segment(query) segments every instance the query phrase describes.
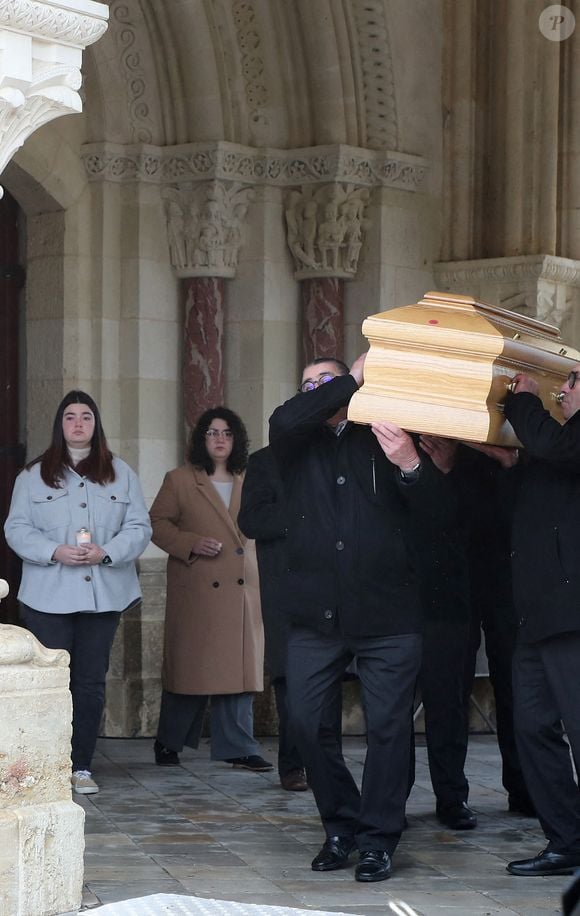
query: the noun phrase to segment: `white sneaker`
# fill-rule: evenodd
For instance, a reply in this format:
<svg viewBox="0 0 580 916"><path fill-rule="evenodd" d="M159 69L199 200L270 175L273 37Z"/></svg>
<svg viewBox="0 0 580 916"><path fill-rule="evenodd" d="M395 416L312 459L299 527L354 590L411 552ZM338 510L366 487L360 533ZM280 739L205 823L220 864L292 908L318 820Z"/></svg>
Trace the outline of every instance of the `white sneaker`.
<svg viewBox="0 0 580 916"><path fill-rule="evenodd" d="M85 795L98 793L99 788L95 781L92 778L91 772L87 770L80 770L73 772L71 779L72 788L75 793Z"/></svg>

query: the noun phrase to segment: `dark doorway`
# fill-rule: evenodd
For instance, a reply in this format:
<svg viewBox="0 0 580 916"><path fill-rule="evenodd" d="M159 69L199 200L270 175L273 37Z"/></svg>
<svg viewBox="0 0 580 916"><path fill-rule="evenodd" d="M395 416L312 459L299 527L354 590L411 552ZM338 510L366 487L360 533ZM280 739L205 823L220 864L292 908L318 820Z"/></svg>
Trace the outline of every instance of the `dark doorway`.
<svg viewBox="0 0 580 916"><path fill-rule="evenodd" d="M0 578L5 578L10 586L10 596L0 604L0 623L18 623L16 596L20 579L20 561L8 547L4 538L3 525L8 512L14 480L25 461L25 447L20 443L19 386L19 340L21 292L24 284L24 270L20 263L19 240L19 227L20 213L19 206L11 195L5 191L0 203Z"/></svg>

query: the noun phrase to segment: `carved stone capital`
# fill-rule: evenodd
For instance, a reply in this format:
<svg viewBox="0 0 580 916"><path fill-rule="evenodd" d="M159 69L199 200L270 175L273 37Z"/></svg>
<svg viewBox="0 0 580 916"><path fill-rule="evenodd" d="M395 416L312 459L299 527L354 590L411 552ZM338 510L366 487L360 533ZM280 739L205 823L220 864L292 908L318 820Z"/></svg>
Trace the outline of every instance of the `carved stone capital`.
<svg viewBox="0 0 580 916"><path fill-rule="evenodd" d="M123 146L105 143L85 144L82 153L88 180L140 181L180 185L195 181L221 179L253 185L268 185L289 187L326 182L341 182L368 188L387 186L414 192L421 186L428 168L428 161L419 156L382 150L377 151L342 145L323 146L290 150L246 147L224 141L189 144L163 148L150 145Z"/></svg>
<svg viewBox="0 0 580 916"><path fill-rule="evenodd" d="M162 193L165 205L169 246L172 263L179 277L194 277L198 276L231 278L235 275L243 234L243 228L249 204L253 196L253 189L239 184L213 181L183 186L166 186Z"/></svg>
<svg viewBox="0 0 580 916"><path fill-rule="evenodd" d="M285 211L287 234L287 242L294 260L297 279L324 277L353 278L356 274L360 252L363 244L364 233L370 223L365 217L365 211L370 195L368 188L356 188L338 183L333 183L316 187L306 186L301 190L291 190L286 194Z"/></svg>
<svg viewBox="0 0 580 916"><path fill-rule="evenodd" d="M67 0L63 2L48 0L4 0L0 5L0 36L2 51L0 62L0 173L17 150L34 130L58 116L80 111L83 105L78 91L81 85L81 62L83 49L99 39L107 28L108 10L107 5L90 0Z"/></svg>

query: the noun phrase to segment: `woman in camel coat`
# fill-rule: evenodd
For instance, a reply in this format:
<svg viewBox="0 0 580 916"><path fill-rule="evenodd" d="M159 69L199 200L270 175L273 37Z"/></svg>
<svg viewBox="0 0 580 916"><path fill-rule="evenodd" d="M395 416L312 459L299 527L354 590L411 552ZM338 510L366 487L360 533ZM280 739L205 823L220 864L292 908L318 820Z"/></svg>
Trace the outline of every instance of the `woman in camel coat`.
<svg viewBox="0 0 580 916"><path fill-rule="evenodd" d="M152 541L168 553L167 592L161 712L155 748L156 763L168 766L180 765L177 753L185 745L197 748L209 697L211 712L211 757L259 772L272 767L257 754L259 747L253 736L253 693L263 689L264 642L254 541L248 541L238 528L237 519L248 446L246 431L238 415L222 407L205 411L192 433L188 464L168 473L151 508Z"/></svg>

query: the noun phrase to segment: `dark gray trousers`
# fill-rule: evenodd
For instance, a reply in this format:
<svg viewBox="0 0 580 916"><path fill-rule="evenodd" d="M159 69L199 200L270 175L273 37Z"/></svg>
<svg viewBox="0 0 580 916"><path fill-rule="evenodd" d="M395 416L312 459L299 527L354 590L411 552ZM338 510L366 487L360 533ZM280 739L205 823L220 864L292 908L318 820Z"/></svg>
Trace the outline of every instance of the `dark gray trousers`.
<svg viewBox="0 0 580 916"><path fill-rule="evenodd" d="M171 693L164 690L162 694L159 724L157 734L158 741L167 748L176 751L181 751L184 745L197 749L201 737L205 713L209 702L210 706L211 752L211 760L224 760L253 755L258 752L259 746L253 735L253 694L249 693L207 696L203 695L190 695Z"/></svg>
<svg viewBox="0 0 580 916"><path fill-rule="evenodd" d="M343 638L338 632L328 635L304 628L293 628L289 636L287 677L289 722L301 754L327 836L338 835L354 837L359 850L394 851L403 830L408 784L413 696L421 658L421 637L417 634L388 637L361 637ZM344 671L356 656L367 729L367 751L361 791L357 786L344 761L340 736L334 729L322 727L324 709L337 709Z"/></svg>
<svg viewBox="0 0 580 916"><path fill-rule="evenodd" d="M525 781L551 850L580 854L580 794L575 777L570 752L571 748L577 771L580 764L580 632L560 634L533 645L518 644L515 649L513 669L514 719L518 750ZM565 732L569 743L564 739Z"/></svg>

